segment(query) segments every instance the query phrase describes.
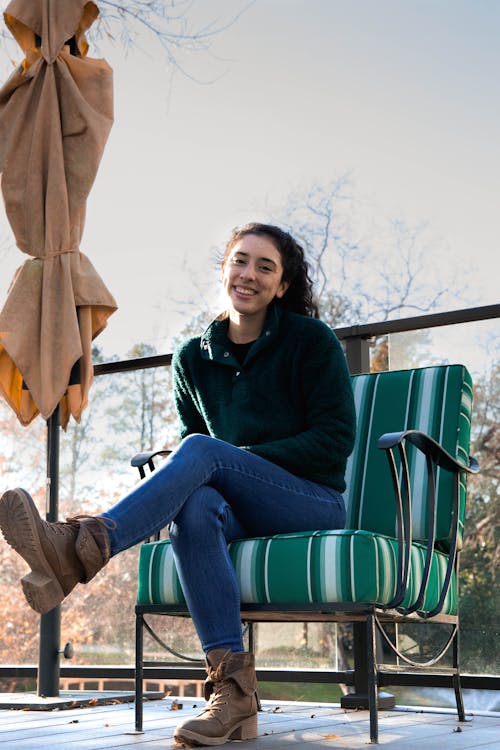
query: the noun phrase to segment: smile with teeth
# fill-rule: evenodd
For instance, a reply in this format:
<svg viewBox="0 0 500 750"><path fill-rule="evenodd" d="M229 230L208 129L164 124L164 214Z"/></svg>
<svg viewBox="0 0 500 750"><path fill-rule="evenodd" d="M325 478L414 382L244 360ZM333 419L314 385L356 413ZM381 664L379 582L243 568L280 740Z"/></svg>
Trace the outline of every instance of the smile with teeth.
<svg viewBox="0 0 500 750"><path fill-rule="evenodd" d="M235 286L234 289L238 294L241 294L247 296L252 296L256 294L255 290L250 289L245 287Z"/></svg>

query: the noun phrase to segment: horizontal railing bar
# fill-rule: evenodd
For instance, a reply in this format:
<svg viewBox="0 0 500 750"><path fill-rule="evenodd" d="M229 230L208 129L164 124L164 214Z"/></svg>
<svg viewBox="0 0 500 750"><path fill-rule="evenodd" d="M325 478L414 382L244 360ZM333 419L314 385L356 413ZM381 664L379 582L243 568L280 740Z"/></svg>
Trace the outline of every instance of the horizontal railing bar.
<svg viewBox="0 0 500 750"><path fill-rule="evenodd" d="M257 679L262 682L340 683L350 685L354 685L354 674L352 670L341 671L269 668L257 669ZM73 679L118 679L133 680L135 676L134 667L123 665L62 665L60 669L60 678ZM451 674L379 671L379 686L447 687L452 688ZM160 679L205 680L206 674L202 667L187 667L159 666L157 667L144 667L144 679L149 680ZM500 675L461 674L461 685L465 689L500 690ZM0 665L0 678L9 679L36 678L38 669L35 665Z"/></svg>
<svg viewBox="0 0 500 750"><path fill-rule="evenodd" d="M111 374L152 368L162 366L170 366L173 354L169 353L168 354L156 355L145 357L113 361L94 365L94 375L97 376L107 374Z"/></svg>
<svg viewBox="0 0 500 750"><path fill-rule="evenodd" d="M365 339L389 334L471 322L500 318L500 304L491 305L457 310L367 324L336 328L335 331L340 340L358 338ZM102 363L94 365L94 376L141 370L171 365L172 353L163 354Z"/></svg>
<svg viewBox="0 0 500 750"><path fill-rule="evenodd" d="M430 314L366 324L338 328L334 330L340 339L353 338L369 338L394 333L451 325L494 319L500 317L500 304L491 305Z"/></svg>
<svg viewBox="0 0 500 750"><path fill-rule="evenodd" d="M439 687L452 688L452 674L438 673L396 672L380 670L378 674L378 684L382 687L397 686L402 687L406 686L417 687ZM490 690L500 690L500 676L476 675L464 675L460 674L460 681L463 689Z"/></svg>

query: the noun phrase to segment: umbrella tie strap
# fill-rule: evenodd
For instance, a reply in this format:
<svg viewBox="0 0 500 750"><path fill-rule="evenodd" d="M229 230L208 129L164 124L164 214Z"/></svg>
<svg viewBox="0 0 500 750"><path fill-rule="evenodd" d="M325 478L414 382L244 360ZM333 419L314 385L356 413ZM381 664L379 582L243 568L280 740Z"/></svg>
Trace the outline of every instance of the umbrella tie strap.
<svg viewBox="0 0 500 750"><path fill-rule="evenodd" d="M32 255L31 258L38 260L46 260L56 258L61 256L80 252L79 245L74 247L66 250L60 250L55 252L49 253L42 255Z"/></svg>

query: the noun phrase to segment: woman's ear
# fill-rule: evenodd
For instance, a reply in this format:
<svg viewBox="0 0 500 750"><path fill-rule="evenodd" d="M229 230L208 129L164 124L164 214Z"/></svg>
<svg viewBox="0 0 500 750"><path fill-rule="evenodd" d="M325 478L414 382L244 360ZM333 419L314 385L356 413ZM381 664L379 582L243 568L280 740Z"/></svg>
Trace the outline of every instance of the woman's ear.
<svg viewBox="0 0 500 750"><path fill-rule="evenodd" d="M282 281L280 285L276 294L277 299L281 299L284 295L288 289L290 285L290 281Z"/></svg>

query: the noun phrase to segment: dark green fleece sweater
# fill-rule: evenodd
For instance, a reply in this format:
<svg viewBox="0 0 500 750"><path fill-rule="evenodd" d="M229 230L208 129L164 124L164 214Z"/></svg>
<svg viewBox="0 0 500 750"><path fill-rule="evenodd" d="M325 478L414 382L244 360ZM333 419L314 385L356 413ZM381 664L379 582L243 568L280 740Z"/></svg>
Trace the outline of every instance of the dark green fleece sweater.
<svg viewBox="0 0 500 750"><path fill-rule="evenodd" d="M241 366L234 356L227 336L228 320L215 320L202 336L189 339L174 353L173 364L175 402L180 422L180 438L193 433L207 434L255 453L297 475L318 483L331 486L341 492L345 490L344 476L347 458L352 451L355 434L355 414L352 390L344 353L336 336L328 326L319 320L282 310L278 304L271 304L261 335L252 345Z"/></svg>

